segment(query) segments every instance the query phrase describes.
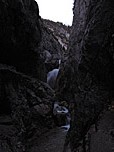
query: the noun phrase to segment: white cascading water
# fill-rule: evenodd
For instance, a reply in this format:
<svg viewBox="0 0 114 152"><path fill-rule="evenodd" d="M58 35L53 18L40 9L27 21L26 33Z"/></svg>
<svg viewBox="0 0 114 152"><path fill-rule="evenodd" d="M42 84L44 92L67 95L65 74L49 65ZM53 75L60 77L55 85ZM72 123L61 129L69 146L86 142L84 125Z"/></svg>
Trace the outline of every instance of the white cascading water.
<svg viewBox="0 0 114 152"><path fill-rule="evenodd" d="M59 68L57 69L53 69L52 71L48 72L47 77L47 82L52 89L56 88L55 87L56 80L59 72L61 60L59 60Z"/></svg>
<svg viewBox="0 0 114 152"><path fill-rule="evenodd" d="M60 69L53 69L52 71L48 72L47 77L47 82L52 89L56 88L55 87L55 85L57 77L59 70Z"/></svg>
<svg viewBox="0 0 114 152"><path fill-rule="evenodd" d="M61 128L64 129L64 131L68 131L70 127L70 121L71 119L69 111L68 112L67 114L66 112L66 123L63 127L62 125ZM67 108L67 110L68 110L68 109Z"/></svg>
<svg viewBox="0 0 114 152"><path fill-rule="evenodd" d="M53 109L53 113L54 115L61 114L65 114L66 116L66 124L63 126L60 127L63 129L65 130L63 131L68 131L70 127L70 116L69 111L66 107L62 106L59 105L57 101L56 103L55 101Z"/></svg>
<svg viewBox="0 0 114 152"><path fill-rule="evenodd" d="M60 127L66 131L68 131L70 127L70 116L69 111L66 107L62 106L60 106L58 102L55 102L54 105L53 109L53 113L55 116L59 114L59 115L63 115L63 113L66 117L66 124L63 126ZM57 69L53 69L52 71L48 72L47 77L47 83L48 83L50 87L54 89L55 87L56 80L59 72L61 60L59 60L59 68Z"/></svg>

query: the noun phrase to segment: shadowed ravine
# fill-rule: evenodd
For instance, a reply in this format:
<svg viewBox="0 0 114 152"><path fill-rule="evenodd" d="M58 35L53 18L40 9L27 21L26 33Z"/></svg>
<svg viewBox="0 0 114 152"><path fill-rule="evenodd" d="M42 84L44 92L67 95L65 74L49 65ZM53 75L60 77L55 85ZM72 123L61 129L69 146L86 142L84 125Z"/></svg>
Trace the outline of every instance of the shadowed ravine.
<svg viewBox="0 0 114 152"><path fill-rule="evenodd" d="M0 0L0 152L64 152L69 152L69 146L72 152L110 152L114 151L114 96L114 0L74 0L73 15L73 23L71 27L64 25L60 23L42 19L39 12L39 7L35 0ZM68 131L64 131L65 125L69 125L70 122L70 128ZM50 81L46 81L48 77Z"/></svg>
<svg viewBox="0 0 114 152"><path fill-rule="evenodd" d="M113 135L114 127L114 109L109 108L111 109L108 110L103 112L98 122L98 130L96 133L94 126L92 126L88 133L89 135L90 133L90 139L86 145L86 146L89 145L88 150L87 152L113 152L114 150L114 133ZM64 145L67 132L64 130L60 128L54 128L56 129L52 129L50 132L46 133L39 138L38 139L34 139L32 142L31 148L30 148L29 152L63 152ZM68 145L65 152L71 152L70 148ZM79 147L80 151L81 151L81 146L80 149Z"/></svg>

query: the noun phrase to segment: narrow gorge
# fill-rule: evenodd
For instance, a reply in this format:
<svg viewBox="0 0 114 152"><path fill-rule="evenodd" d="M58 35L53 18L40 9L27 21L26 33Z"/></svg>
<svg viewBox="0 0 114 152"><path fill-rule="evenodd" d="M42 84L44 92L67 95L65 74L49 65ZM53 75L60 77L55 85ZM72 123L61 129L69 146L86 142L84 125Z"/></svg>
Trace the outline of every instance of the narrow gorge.
<svg viewBox="0 0 114 152"><path fill-rule="evenodd" d="M38 3L34 0L1 0L0 3L0 152L114 152L114 4L113 0L74 0L73 14L73 21L72 26L67 26L61 23L44 19L40 16Z"/></svg>

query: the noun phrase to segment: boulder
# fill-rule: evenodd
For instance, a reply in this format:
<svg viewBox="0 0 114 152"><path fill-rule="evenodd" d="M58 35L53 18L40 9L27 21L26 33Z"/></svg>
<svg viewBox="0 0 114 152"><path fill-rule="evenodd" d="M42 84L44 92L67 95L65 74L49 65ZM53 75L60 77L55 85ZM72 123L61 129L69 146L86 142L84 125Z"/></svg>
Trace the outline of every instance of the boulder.
<svg viewBox="0 0 114 152"><path fill-rule="evenodd" d="M8 66L2 65L0 65L0 151L8 152L13 151L21 152L23 151L27 151L27 144L29 144L30 139L34 138L37 136L39 136L46 131L47 131L54 126L52 115L52 99L54 94L52 90L48 87L48 85L42 82L21 73L20 73L13 69Z"/></svg>

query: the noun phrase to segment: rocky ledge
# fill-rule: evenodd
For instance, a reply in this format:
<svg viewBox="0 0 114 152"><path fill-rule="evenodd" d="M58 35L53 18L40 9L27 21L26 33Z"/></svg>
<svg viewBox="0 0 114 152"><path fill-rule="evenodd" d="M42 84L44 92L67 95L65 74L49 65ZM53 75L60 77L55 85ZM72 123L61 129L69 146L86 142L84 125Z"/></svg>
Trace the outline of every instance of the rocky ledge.
<svg viewBox="0 0 114 152"><path fill-rule="evenodd" d="M36 79L15 71L15 70L9 67L2 65L0 65L0 116L0 151L7 151L9 152L13 150L14 151L20 152L25 151L27 150L25 146L28 140L29 140L35 136L39 136L46 131L48 131L51 127L52 129L54 125L52 117L52 104L53 92L48 86L48 85Z"/></svg>

